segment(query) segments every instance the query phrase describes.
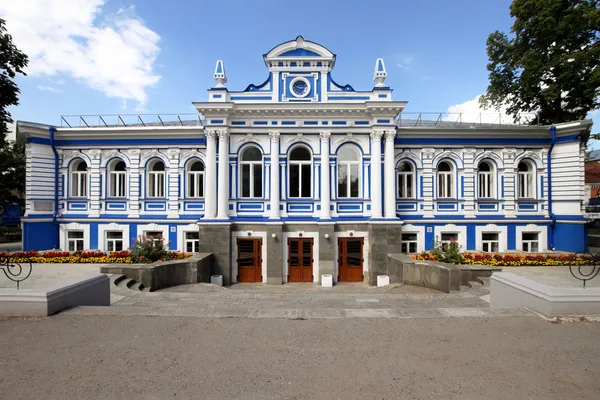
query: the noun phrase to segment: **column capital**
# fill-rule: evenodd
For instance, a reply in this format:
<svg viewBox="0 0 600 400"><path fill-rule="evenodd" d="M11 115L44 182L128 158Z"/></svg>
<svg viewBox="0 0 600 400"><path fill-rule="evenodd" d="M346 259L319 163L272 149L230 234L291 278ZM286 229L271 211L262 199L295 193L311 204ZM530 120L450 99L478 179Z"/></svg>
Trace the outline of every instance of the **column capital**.
<svg viewBox="0 0 600 400"><path fill-rule="evenodd" d="M220 140L224 140L229 137L229 133L227 128L212 128L206 130L205 135L208 141L209 140L216 140L218 137Z"/></svg>
<svg viewBox="0 0 600 400"><path fill-rule="evenodd" d="M327 131L322 131L318 134L320 134L320 140L323 142L327 142L329 141L331 136L331 132Z"/></svg>
<svg viewBox="0 0 600 400"><path fill-rule="evenodd" d="M372 142L380 142L382 137L383 136L385 131L380 129L375 129L370 133L370 137Z"/></svg>
<svg viewBox="0 0 600 400"><path fill-rule="evenodd" d="M393 142L396 136L396 134L395 130L385 130L384 133L386 142Z"/></svg>
<svg viewBox="0 0 600 400"><path fill-rule="evenodd" d="M269 131L269 135L271 142L278 142L280 139L280 132L278 131Z"/></svg>

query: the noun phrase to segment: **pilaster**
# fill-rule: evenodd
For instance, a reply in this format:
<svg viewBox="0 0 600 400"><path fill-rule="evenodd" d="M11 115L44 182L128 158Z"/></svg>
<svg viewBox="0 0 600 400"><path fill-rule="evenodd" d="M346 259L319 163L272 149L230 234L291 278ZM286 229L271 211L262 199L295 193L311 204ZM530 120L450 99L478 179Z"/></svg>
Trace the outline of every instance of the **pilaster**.
<svg viewBox="0 0 600 400"><path fill-rule="evenodd" d="M179 181L179 170L180 148L169 148L167 151L169 162L168 176L166 177L168 181L167 206L167 213L170 218L176 218L179 214L179 192L180 188Z"/></svg>
<svg viewBox="0 0 600 400"><path fill-rule="evenodd" d="M280 195L279 163L279 153L280 133L276 131L269 132L270 140L270 153L271 157L270 178L270 204L269 219L280 219L280 201L279 203Z"/></svg>
<svg viewBox="0 0 600 400"><path fill-rule="evenodd" d="M129 195L128 214L128 218L139 218L140 214L140 157L141 153L140 149L130 149L126 151L130 161L128 175L129 183L129 187L128 191Z"/></svg>
<svg viewBox="0 0 600 400"><path fill-rule="evenodd" d="M385 198L384 203L385 204L384 211L385 218L396 218L396 205L394 167L394 140L397 133L393 130L385 130L385 143L384 166L384 194Z"/></svg>
<svg viewBox="0 0 600 400"><path fill-rule="evenodd" d="M423 181L422 185L423 199L423 215L427 218L432 218L434 211L434 187L433 182L434 178L433 171L433 160L435 153L435 148L424 148L422 152L423 172L422 170Z"/></svg>
<svg viewBox="0 0 600 400"><path fill-rule="evenodd" d="M506 218L515 217L516 208L515 204L516 192L516 182L515 178L516 168L515 163L516 149L508 148L502 151L502 155L504 163L504 173L501 177L500 194L500 198L504 198L504 214ZM504 178L504 182L502 185L502 177Z"/></svg>
<svg viewBox="0 0 600 400"><path fill-rule="evenodd" d="M97 149L93 149L88 152L91 161L91 165L89 179L89 186L90 190L89 195L90 203L89 201L88 217L99 217L101 208L100 206L101 184L100 166L101 160L101 150Z"/></svg>
<svg viewBox="0 0 600 400"><path fill-rule="evenodd" d="M330 170L329 166L330 146L330 141L331 133L327 131L320 132L321 148L321 183L320 181L321 189L321 210L320 219L330 219Z"/></svg>
<svg viewBox="0 0 600 400"><path fill-rule="evenodd" d="M376 129L378 130L373 130L370 135L371 143L371 195L371 218L382 218L382 192L383 190L382 185L381 162L381 139L385 131Z"/></svg>
<svg viewBox="0 0 600 400"><path fill-rule="evenodd" d="M204 219L214 219L216 215L216 191L217 187L216 182L217 182L216 163L216 144L218 133L218 131L214 129L210 129L205 132L207 147L205 176L206 180L205 187L205 210Z"/></svg>
<svg viewBox="0 0 600 400"><path fill-rule="evenodd" d="M229 219L229 139L229 134L228 130L223 128L218 130L219 143L219 147L218 151L219 155L218 162L218 174L217 219Z"/></svg>
<svg viewBox="0 0 600 400"><path fill-rule="evenodd" d="M465 216L468 218L474 218L476 210L475 197L476 196L475 189L477 177L476 176L474 163L475 153L475 148L465 148L463 152L464 159L463 184L462 182L463 187L464 197L463 196Z"/></svg>

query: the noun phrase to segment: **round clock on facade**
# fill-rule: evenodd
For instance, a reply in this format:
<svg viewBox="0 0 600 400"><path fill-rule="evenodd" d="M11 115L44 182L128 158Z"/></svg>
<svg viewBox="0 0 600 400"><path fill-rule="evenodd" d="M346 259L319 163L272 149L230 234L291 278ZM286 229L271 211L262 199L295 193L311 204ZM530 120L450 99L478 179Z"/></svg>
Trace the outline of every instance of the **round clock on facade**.
<svg viewBox="0 0 600 400"><path fill-rule="evenodd" d="M310 84L305 78L301 77L296 77L291 81L290 86L290 90L295 97L301 97L299 98L305 97L309 94L310 90Z"/></svg>

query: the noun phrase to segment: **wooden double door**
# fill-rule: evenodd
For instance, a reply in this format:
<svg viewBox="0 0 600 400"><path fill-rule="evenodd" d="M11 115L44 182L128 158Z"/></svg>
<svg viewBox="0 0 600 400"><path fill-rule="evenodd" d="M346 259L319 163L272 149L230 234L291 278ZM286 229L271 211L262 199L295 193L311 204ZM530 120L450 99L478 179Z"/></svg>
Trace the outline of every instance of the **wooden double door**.
<svg viewBox="0 0 600 400"><path fill-rule="evenodd" d="M287 244L288 246L288 282L313 282L313 263L314 261L313 254L314 238L288 238Z"/></svg>
<svg viewBox="0 0 600 400"><path fill-rule="evenodd" d="M237 280L239 282L262 282L262 238L237 238L237 247L238 251L237 258L238 271Z"/></svg>
<svg viewBox="0 0 600 400"><path fill-rule="evenodd" d="M339 269L338 282L363 282L364 278L363 271L363 265L364 259L363 254L364 238L356 238L350 237L348 238L338 238L338 265Z"/></svg>

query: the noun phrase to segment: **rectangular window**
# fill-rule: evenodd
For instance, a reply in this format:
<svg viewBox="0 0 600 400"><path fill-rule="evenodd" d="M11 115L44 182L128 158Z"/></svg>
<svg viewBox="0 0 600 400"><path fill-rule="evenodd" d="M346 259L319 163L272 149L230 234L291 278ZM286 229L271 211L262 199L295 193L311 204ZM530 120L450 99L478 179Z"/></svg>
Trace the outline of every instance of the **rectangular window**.
<svg viewBox="0 0 600 400"><path fill-rule="evenodd" d="M123 231L106 231L106 244L105 248L107 252L122 251L123 249Z"/></svg>
<svg viewBox="0 0 600 400"><path fill-rule="evenodd" d="M199 232L185 232L185 252L190 253L195 253L199 251Z"/></svg>
<svg viewBox="0 0 600 400"><path fill-rule="evenodd" d="M111 171L109 177L110 182L109 195L111 197L125 197L125 188L126 172L117 172Z"/></svg>
<svg viewBox="0 0 600 400"><path fill-rule="evenodd" d="M482 233L482 248L483 252L498 252L499 246L499 234L497 233Z"/></svg>
<svg viewBox="0 0 600 400"><path fill-rule="evenodd" d="M152 238L152 240L156 243L162 241L163 241L163 232L161 231L145 231L144 234L147 238Z"/></svg>
<svg viewBox="0 0 600 400"><path fill-rule="evenodd" d="M452 243L456 243L454 244L458 245L458 233L442 233L441 236L441 242L442 248L445 252L448 248L448 246Z"/></svg>
<svg viewBox="0 0 600 400"><path fill-rule="evenodd" d="M262 197L262 165L258 164L254 164L256 165L253 165L253 190L252 197Z"/></svg>
<svg viewBox="0 0 600 400"><path fill-rule="evenodd" d="M307 198L311 197L311 165L309 164L305 164L301 166L302 171L301 176L301 197L306 198Z"/></svg>
<svg viewBox="0 0 600 400"><path fill-rule="evenodd" d="M150 172L148 175L148 197L155 198L160 198L165 196L165 176L163 172Z"/></svg>
<svg viewBox="0 0 600 400"><path fill-rule="evenodd" d="M72 194L71 192L72 197L87 197L87 172L73 172L71 176L72 180L71 184Z"/></svg>
<svg viewBox="0 0 600 400"><path fill-rule="evenodd" d="M402 235L401 248L401 252L404 253L416 253L417 251L417 233L403 233Z"/></svg>
<svg viewBox="0 0 600 400"><path fill-rule="evenodd" d="M492 188L492 175L489 173L480 173L478 176L478 198L491 198L493 193Z"/></svg>
<svg viewBox="0 0 600 400"><path fill-rule="evenodd" d="M413 189L413 177L412 173L398 173L398 198L414 198Z"/></svg>
<svg viewBox="0 0 600 400"><path fill-rule="evenodd" d="M348 197L348 193L347 189L348 187L347 183L348 175L347 165L339 165L338 168L338 197L344 198Z"/></svg>
<svg viewBox="0 0 600 400"><path fill-rule="evenodd" d="M189 172L188 175L188 197L193 198L203 198L203 186L204 188L203 179L203 172Z"/></svg>
<svg viewBox="0 0 600 400"><path fill-rule="evenodd" d="M526 252L538 252L539 250L539 233L535 232L534 233L530 232L525 232L527 233L522 233L522 250Z"/></svg>
<svg viewBox="0 0 600 400"><path fill-rule="evenodd" d="M453 184L452 173L438 173L438 198L452 198L453 190Z"/></svg>
<svg viewBox="0 0 600 400"><path fill-rule="evenodd" d="M68 251L72 252L75 251L84 251L84 232L82 231L70 230L72 231L67 231L67 243Z"/></svg>
<svg viewBox="0 0 600 400"><path fill-rule="evenodd" d="M250 197L250 167L252 167L248 164L243 164L241 167L242 177L241 175L242 183L241 197L247 198Z"/></svg>

